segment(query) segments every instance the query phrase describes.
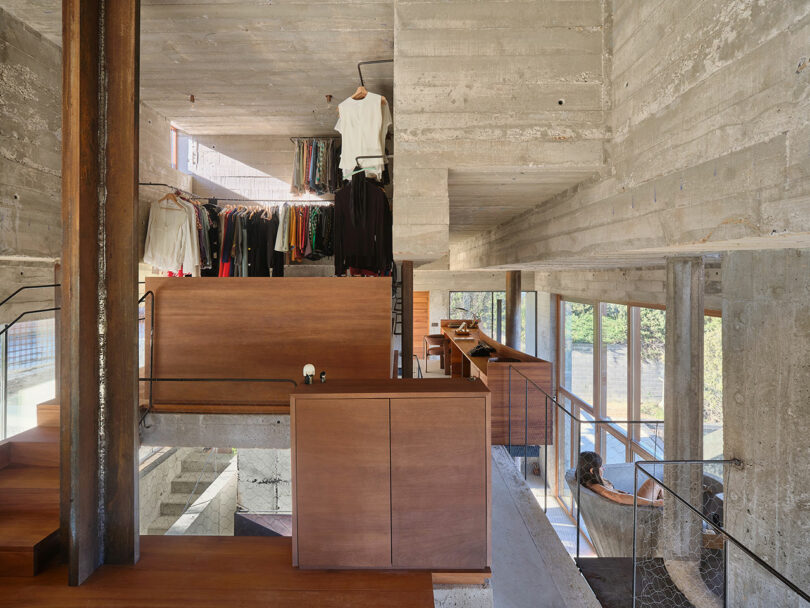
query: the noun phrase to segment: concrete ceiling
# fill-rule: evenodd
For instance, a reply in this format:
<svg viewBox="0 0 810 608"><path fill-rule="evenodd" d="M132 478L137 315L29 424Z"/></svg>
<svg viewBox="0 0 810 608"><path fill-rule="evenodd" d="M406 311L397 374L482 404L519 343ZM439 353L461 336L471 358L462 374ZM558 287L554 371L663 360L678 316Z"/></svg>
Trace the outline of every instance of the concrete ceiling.
<svg viewBox="0 0 810 608"><path fill-rule="evenodd" d="M393 58L394 12L392 0L141 0L141 99L190 134L237 134L311 135L333 133L337 104L353 93L359 83L356 65L359 61ZM61 45L61 0L0 0L0 5L47 38ZM393 99L393 65L383 64L363 68L368 89ZM326 100L327 93L334 96L331 105Z"/></svg>
<svg viewBox="0 0 810 608"><path fill-rule="evenodd" d="M537 168L517 167L486 170L451 170L448 174L449 209L451 238L456 239L468 237L501 224L521 213L537 206L557 194L593 176L595 172L594 167L572 168Z"/></svg>
<svg viewBox="0 0 810 608"><path fill-rule="evenodd" d="M258 134L300 136L333 133L338 103L353 93L358 84L357 61L393 58L394 0L141 0L141 99L189 134ZM588 165L581 167L499 167L488 170L458 168L449 172L450 230L452 240L464 238L504 222L593 175L596 169ZM1 6L47 38L61 46L61 0L0 0ZM393 100L393 64L365 66L364 74L368 88ZM331 105L324 99L327 94L334 96Z"/></svg>

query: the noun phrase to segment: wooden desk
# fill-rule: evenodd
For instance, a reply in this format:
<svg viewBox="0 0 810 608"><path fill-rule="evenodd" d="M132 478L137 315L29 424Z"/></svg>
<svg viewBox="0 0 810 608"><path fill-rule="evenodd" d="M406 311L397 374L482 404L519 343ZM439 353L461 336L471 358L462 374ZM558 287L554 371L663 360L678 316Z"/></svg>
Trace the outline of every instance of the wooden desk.
<svg viewBox="0 0 810 608"><path fill-rule="evenodd" d="M481 382L435 379L407 379L403 380L335 381L296 388L291 395L291 425L294 564L306 569L354 568L454 570L484 570L491 562L491 526L490 393Z"/></svg>
<svg viewBox="0 0 810 608"><path fill-rule="evenodd" d="M474 377L479 379L490 389L492 396L492 432L491 441L493 445L509 445L511 410L511 444L522 445L528 440L529 445L551 445L553 438L553 405L549 404L547 421L545 395L525 380L522 373L548 394L553 395L553 363L526 354L495 341L480 330L470 330L470 336L460 337L450 325L459 324L459 320L441 320L441 329L447 338L445 357L445 372L455 377ZM468 354L480 341L494 348L495 352L488 356L474 357ZM513 362L497 362L489 360L494 357L517 359ZM527 397L528 401L528 426L526 422ZM510 402L510 366L512 394Z"/></svg>

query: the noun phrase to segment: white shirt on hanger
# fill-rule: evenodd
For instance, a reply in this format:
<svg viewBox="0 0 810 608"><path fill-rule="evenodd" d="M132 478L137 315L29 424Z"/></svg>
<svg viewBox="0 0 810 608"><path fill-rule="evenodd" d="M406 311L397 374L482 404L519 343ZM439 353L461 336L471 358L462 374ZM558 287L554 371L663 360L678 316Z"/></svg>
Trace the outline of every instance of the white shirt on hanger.
<svg viewBox="0 0 810 608"><path fill-rule="evenodd" d="M183 208L179 208L171 202L165 202L155 201L151 206L144 253L144 262L153 266L165 272L178 272L182 266L185 272L193 273L196 269L199 273L199 246L195 239L196 231L196 217L190 217L194 212L186 207L187 203L180 203Z"/></svg>
<svg viewBox="0 0 810 608"><path fill-rule="evenodd" d="M334 129L342 134L340 166L344 179L349 179L357 163L355 157L381 155L385 154L385 139L392 122L390 110L387 103L383 103L380 95L369 92L363 99L346 98L339 106L339 118ZM384 162L382 158L360 159L360 166L367 169L366 175L382 176Z"/></svg>

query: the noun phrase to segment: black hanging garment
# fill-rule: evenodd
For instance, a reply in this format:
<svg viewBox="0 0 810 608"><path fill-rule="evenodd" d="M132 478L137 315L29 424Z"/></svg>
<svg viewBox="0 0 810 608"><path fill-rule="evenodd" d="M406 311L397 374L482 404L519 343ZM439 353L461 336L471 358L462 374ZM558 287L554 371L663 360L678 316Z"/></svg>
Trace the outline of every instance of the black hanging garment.
<svg viewBox="0 0 810 608"><path fill-rule="evenodd" d="M392 241L392 215L388 200L384 191L375 181L365 178L365 172L360 172L354 176L351 183L337 191L335 197L333 227L333 242L335 266L335 272L337 276L345 275L350 269L384 276L389 273L393 262Z"/></svg>
<svg viewBox="0 0 810 608"><path fill-rule="evenodd" d="M208 236L211 250L211 267L207 269L202 269L200 274L204 277L217 277L219 273L220 231L219 226L219 209L217 205L212 203L207 203L202 206L203 211L207 213L209 222Z"/></svg>

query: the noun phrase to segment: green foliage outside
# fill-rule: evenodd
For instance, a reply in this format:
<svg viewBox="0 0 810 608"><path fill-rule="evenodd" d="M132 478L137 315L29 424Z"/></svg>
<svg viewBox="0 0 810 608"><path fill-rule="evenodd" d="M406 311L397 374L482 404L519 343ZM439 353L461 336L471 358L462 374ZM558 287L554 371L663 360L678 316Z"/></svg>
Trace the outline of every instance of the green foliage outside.
<svg viewBox="0 0 810 608"><path fill-rule="evenodd" d="M704 332L704 421L712 423L722 423L722 319L715 317L705 317Z"/></svg>
<svg viewBox="0 0 810 608"><path fill-rule="evenodd" d="M722 323L720 318L712 317L705 317L704 360L704 421L714 423L722 423ZM666 316L664 311L650 308L640 308L641 359L645 363L655 363L664 361L666 329L665 324ZM566 340L576 344L594 344L594 309L592 305L566 301L566 319L565 330ZM606 304L605 313L602 319L602 343L609 345L627 343L627 307L614 304ZM642 399L641 410L645 418L663 418L663 409L660 399Z"/></svg>

